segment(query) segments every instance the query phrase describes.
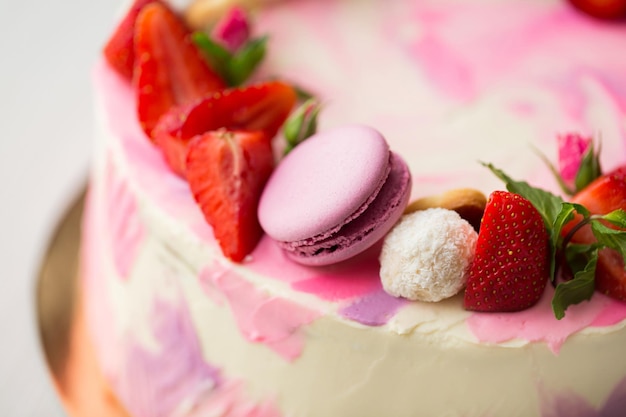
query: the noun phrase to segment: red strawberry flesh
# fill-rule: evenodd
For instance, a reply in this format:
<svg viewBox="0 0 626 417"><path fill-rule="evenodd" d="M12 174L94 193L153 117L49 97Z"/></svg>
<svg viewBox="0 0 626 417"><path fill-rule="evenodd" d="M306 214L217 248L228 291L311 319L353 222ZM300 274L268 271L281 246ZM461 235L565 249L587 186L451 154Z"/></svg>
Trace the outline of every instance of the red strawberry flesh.
<svg viewBox="0 0 626 417"><path fill-rule="evenodd" d="M262 132L220 130L199 135L191 141L187 158L187 171L190 188L207 221L213 228L214 234L225 256L236 262L242 261L254 248L263 234L257 218L257 209L262 190L273 169L273 156L271 146Z"/></svg>
<svg viewBox="0 0 626 417"><path fill-rule="evenodd" d="M162 150L166 160L174 172L181 176L185 176L185 161L188 143L195 137L209 131L225 128L231 130L241 129L262 131L267 141L274 137L280 127L284 122L296 101L296 94L292 86L279 82L270 82L250 86L221 91L215 93L189 105L174 108L164 115L154 130L154 141Z"/></svg>
<svg viewBox="0 0 626 417"><path fill-rule="evenodd" d="M572 5L578 9L591 16L596 18L609 20L618 19L626 17L626 0L568 0Z"/></svg>
<svg viewBox="0 0 626 417"><path fill-rule="evenodd" d="M543 221L539 213L529 201L519 195L502 191L492 193L486 206L477 242L475 258L471 266L464 301L465 308L469 310L489 312L506 312L523 310L533 305L541 298L549 275L548 248L548 235Z"/></svg>
<svg viewBox="0 0 626 417"><path fill-rule="evenodd" d="M129 9L125 16L119 24L113 34L109 39L106 44L103 51L107 61L118 73L129 81L132 79L134 62L134 43L135 23L139 14L144 7L149 4L158 0L136 0Z"/></svg>
<svg viewBox="0 0 626 417"><path fill-rule="evenodd" d="M190 103L224 88L225 84L209 66L191 39L191 34L177 15L166 6L160 3L151 3L144 7L139 14L135 26L134 51L135 57L133 79L137 96L138 116L143 129L149 136L161 116L175 106Z"/></svg>
<svg viewBox="0 0 626 417"><path fill-rule="evenodd" d="M572 198L572 202L583 205L593 214L606 214L617 209L626 210L626 165L596 179ZM599 253L595 277L596 290L615 298L626 301L626 272L622 258L614 249L602 249ZM586 225L579 229L572 237L572 242L579 243L592 243L596 241L590 226ZM581 221L582 217L577 214L572 221L565 225L562 231L563 236L567 236L575 225Z"/></svg>

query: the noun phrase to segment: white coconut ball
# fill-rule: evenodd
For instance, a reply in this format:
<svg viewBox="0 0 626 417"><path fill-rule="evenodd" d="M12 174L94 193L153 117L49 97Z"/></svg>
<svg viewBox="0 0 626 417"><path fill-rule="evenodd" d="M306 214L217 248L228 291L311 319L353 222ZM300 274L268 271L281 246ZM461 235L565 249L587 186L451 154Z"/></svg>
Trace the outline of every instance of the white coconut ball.
<svg viewBox="0 0 626 417"><path fill-rule="evenodd" d="M466 283L470 265L474 256L477 234L471 225L454 211L440 208L433 208L414 212L403 216L399 222L385 238L380 258L381 267L380 274L384 290L391 295L412 300L435 302L451 297L461 291Z"/></svg>

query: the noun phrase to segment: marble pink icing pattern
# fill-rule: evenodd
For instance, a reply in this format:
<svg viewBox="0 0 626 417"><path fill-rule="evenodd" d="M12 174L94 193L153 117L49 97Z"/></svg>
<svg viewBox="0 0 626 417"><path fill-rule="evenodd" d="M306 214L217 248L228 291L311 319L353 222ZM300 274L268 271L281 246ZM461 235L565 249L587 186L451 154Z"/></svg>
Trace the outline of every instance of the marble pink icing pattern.
<svg viewBox="0 0 626 417"><path fill-rule="evenodd" d="M583 398L573 392L551 393L541 392L540 397L542 398L541 417L622 417L626 409L626 379L622 379L616 386L603 404L598 409L589 403Z"/></svg>
<svg viewBox="0 0 626 417"><path fill-rule="evenodd" d="M626 113L626 91L618 80L619 74L626 74L626 59L616 59L614 51L622 49L620 42L626 35L626 26L618 24L614 25L592 19L578 12L564 2L556 2L550 7L543 3L520 0L516 2L482 4L478 2L455 3L453 8L445 2L415 2L414 13L403 18L419 22L423 34L406 45L407 51L414 56L418 71L423 71L435 86L450 97L463 102L471 102L505 85L539 88L558 100L567 124L560 129L579 129L596 134L592 106L600 106L617 121ZM541 110L519 96L520 101L511 103L511 108L530 116ZM608 133L626 138L626 126L616 123ZM391 21L388 31L393 37L400 37L394 30L400 26ZM611 156L611 163L622 160L625 154L623 143L619 156ZM490 22L483 25L475 22ZM545 131L550 135L557 133Z"/></svg>
<svg viewBox="0 0 626 417"><path fill-rule="evenodd" d="M114 325L111 303L106 286L105 266L101 254L105 252L105 241L99 238L104 232L99 226L103 227L107 224L104 220L103 211L104 207L95 200L95 191L90 189L86 197L82 228L83 228L83 235L81 243L81 254L80 275L83 279L83 284L85 288L86 299L84 305L86 317L89 324L88 329L98 329L90 332L102 371L107 379L112 380L118 365L121 361L122 356L117 346L111 346L110 341L116 340L116 333Z"/></svg>
<svg viewBox="0 0 626 417"><path fill-rule="evenodd" d="M249 265L251 269L268 276L281 278L290 283L292 288L298 291L314 295L324 300L337 303L340 308L338 312L342 316L359 323L374 326L384 325L407 301L390 296L382 288L378 271L380 267L378 259L380 245L376 245L360 255L352 259L335 265L324 267L308 267L300 265L288 260L268 238L264 238L253 254L254 261Z"/></svg>
<svg viewBox="0 0 626 417"><path fill-rule="evenodd" d="M134 416L149 417L166 417L178 414L182 415L183 408L192 409L205 391L211 391L222 383L218 369L210 366L203 359L201 349L188 313L183 303L174 303L156 298L152 310L151 319L147 324L158 346L150 349L138 341L132 333L128 332L123 342L125 359L125 367L120 369L121 373L114 382L114 388L127 408Z"/></svg>
<svg viewBox="0 0 626 417"><path fill-rule="evenodd" d="M174 300L155 298L149 321L147 325L158 346L145 346L132 332L128 332L122 344L125 365L113 381L115 390L124 404L133 415L139 417L184 417L215 415L226 417L280 417L280 413L271 400L256 404L247 400L243 382L225 378L219 368L212 366L205 361L188 311L181 296L177 296Z"/></svg>
<svg viewBox="0 0 626 417"><path fill-rule="evenodd" d="M466 324L475 336L482 342L499 343L515 339L526 340L532 342L545 342L554 354L558 354L561 347L569 336L587 327L604 327L616 324L626 319L626 304L612 299L600 294L595 294L591 301L572 306L568 309L565 317L560 321L555 318L552 312L551 303L554 291L549 285L538 304L526 310L516 313L474 313L467 319Z"/></svg>
<svg viewBox="0 0 626 417"><path fill-rule="evenodd" d="M174 296L154 298L149 321L144 326L156 341L157 345L148 347L133 332L121 330L115 327L114 313L103 273L107 269L99 254L103 253L106 241L98 238L110 227L109 221L116 221L110 217L107 206L94 202L95 190L91 190L87 196L83 224L84 231L82 249L81 276L86 287L87 301L85 305L89 327L99 331L91 333L103 373L128 410L138 417L195 417L211 415L226 417L280 417L281 413L271 400L256 404L246 400L245 384L241 381L224 377L220 369L205 362L187 307L174 285ZM111 343L119 339L120 330L124 333L120 343ZM177 282L174 276L170 281Z"/></svg>
<svg viewBox="0 0 626 417"><path fill-rule="evenodd" d="M241 400L245 396L243 383L235 381L236 382L226 382L220 386L213 392L202 399L200 404L184 416L187 417L206 417L210 416L229 417L281 417L282 414L275 405L270 402L259 404L250 404ZM183 416L173 416L177 417Z"/></svg>
<svg viewBox="0 0 626 417"><path fill-rule="evenodd" d="M139 218L137 202L133 194L129 189L128 181L118 176L114 168L110 153L106 160L105 176L107 214L109 219L109 245L119 277L123 279L128 278L144 238L145 232L143 224Z"/></svg>
<svg viewBox="0 0 626 417"><path fill-rule="evenodd" d="M127 82L111 70L103 59L96 66L94 70L94 77L98 78L96 85L103 99L107 117L106 124L114 135L120 139L120 143L123 148L130 176L141 190L149 190L151 198L158 203L158 207L172 216L186 219L186 223L204 240L215 246L212 230L197 207L186 182L172 173L156 146L148 139L139 124L136 114L135 98L131 87Z"/></svg>
<svg viewBox="0 0 626 417"><path fill-rule="evenodd" d="M626 29L621 25L613 25L590 19L562 2L554 2L551 6L541 2L530 2L521 0L517 2L456 2L453 8L446 2L415 2L413 14L405 17L420 23L423 34L407 46L419 62L420 67L439 88L460 99L472 99L507 80L525 80L555 82L562 80L562 76L573 75L577 78L586 73L610 83L611 75L626 70L626 61L617 62L613 51L621 49L618 35L626 35ZM626 98L623 90L612 88L623 111ZM594 48L598 43L605 44L604 48ZM579 119L582 114L573 114L574 118ZM490 22L483 25L475 22Z"/></svg>
<svg viewBox="0 0 626 417"><path fill-rule="evenodd" d="M548 7L520 0L517 4L508 2L505 6L492 2L459 3L452 7L436 2L412 2L412 13L385 13L381 6L381 31L395 43L403 42L417 69L453 101L469 102L508 85L546 90L546 97L557 102L562 129L593 128L592 108L598 108L612 120L622 120L626 106L626 91L619 89L616 76L626 73L626 62L616 62L613 51L620 49L622 34L626 37L626 28L596 23L570 10L563 3ZM403 302L381 293L377 276L378 266L374 255L365 260L363 274L345 275L346 269L319 269L303 267L289 262L268 239L264 237L246 265L251 270L286 283L294 289L336 303L337 311L346 318L369 325L382 325L392 318ZM130 88L102 65L96 71L101 80L112 132L121 138L125 153L133 162L130 166L132 176L160 208L177 218L183 219L188 227L210 246L216 247L212 233L193 201L186 184L169 171L157 149L145 138L134 117L134 102ZM485 318L474 314L467 324L479 340L503 341L513 338L545 342L556 352L567 337L586 325L580 323L555 321L549 308L543 303L531 312ZM598 326L607 326L624 318L622 306L599 297L584 308L590 315L583 320ZM542 112L537 102L513 94L517 99L509 103L511 111L532 120ZM311 17L306 22L326 21L313 1L302 1L297 4ZM611 139L614 148L608 152L609 166L624 158L624 144ZM420 36L407 37L397 32L407 22L419 25ZM326 95L332 90L337 79L313 77ZM337 54L337 61L345 74L354 63L343 54ZM538 124L538 135L553 138L555 126ZM626 137L623 126L615 124L608 133L613 137ZM540 315L542 324L530 329L527 324L530 314ZM329 22L330 28L324 33L332 36L338 22ZM507 322L515 325L501 336ZM477 21L488 21L489 25L468 24ZM275 47L278 51L282 40L278 36ZM608 47L597 51L596 44L604 44ZM242 319L243 329L249 325ZM497 33L509 33L504 38ZM436 115L426 112L426 118ZM588 50L597 52L590 56Z"/></svg>
<svg viewBox="0 0 626 417"><path fill-rule="evenodd" d="M321 313L303 307L296 303L283 298L268 295L245 279L239 276L237 272L230 266L216 262L200 271L200 281L208 296L219 303L222 296L229 305L241 332L248 341L259 343L263 343L287 360L291 361L299 357L304 347L305 338L301 328L315 320Z"/></svg>

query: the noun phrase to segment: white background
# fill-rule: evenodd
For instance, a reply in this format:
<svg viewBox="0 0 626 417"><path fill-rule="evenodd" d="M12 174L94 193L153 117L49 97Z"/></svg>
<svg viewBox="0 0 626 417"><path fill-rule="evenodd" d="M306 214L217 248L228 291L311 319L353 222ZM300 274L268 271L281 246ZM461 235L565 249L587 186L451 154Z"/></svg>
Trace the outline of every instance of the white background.
<svg viewBox="0 0 626 417"><path fill-rule="evenodd" d="M54 392L41 354L35 325L34 302L34 286L39 262L55 224L71 199L86 179L91 152L93 123L90 72L103 44L113 27L122 0L0 0L0 261L0 406L0 416L33 416L58 417L64 414Z"/></svg>

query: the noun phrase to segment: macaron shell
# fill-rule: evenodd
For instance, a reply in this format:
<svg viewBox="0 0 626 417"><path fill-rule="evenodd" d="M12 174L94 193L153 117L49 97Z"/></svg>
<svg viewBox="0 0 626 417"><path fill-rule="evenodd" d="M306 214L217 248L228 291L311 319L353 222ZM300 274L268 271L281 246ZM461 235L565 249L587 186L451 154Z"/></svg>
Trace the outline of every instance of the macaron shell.
<svg viewBox="0 0 626 417"><path fill-rule="evenodd" d="M285 242L280 244L290 258L299 263L312 266L319 266L333 264L350 258L366 250L386 235L399 220L409 200L411 187L411 176L407 165L401 157L392 153L390 174L375 200L370 205L360 216L344 226L336 235L313 245L296 247Z"/></svg>
<svg viewBox="0 0 626 417"><path fill-rule="evenodd" d="M275 240L289 242L309 239L340 227L354 214L358 212L376 191L380 189L389 172L389 147L381 134L374 129L359 125L350 125L324 131L313 136L298 146L281 161L268 181L260 200L258 214L261 225L267 234Z"/></svg>

